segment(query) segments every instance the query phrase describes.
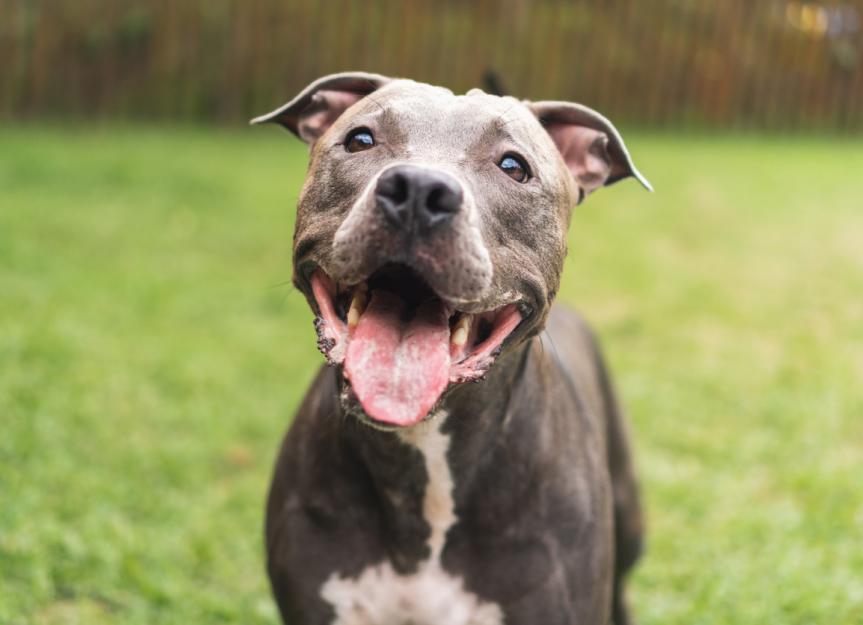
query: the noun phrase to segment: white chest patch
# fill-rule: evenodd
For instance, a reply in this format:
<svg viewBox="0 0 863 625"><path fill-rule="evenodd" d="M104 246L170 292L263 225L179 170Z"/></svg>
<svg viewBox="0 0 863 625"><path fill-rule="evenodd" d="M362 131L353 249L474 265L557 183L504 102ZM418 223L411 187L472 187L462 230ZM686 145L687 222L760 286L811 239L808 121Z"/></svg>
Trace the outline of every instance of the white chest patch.
<svg viewBox="0 0 863 625"><path fill-rule="evenodd" d="M452 475L446 458L450 438L439 431L447 414L439 413L428 421L399 432L402 441L418 448L424 457L428 478L423 504L424 517L432 529L428 543L431 553L430 557L421 563L417 571L408 575L399 575L387 561L366 568L355 578L342 577L334 573L321 587L321 597L333 606L336 616L332 625L502 625L503 613L497 604L486 602L464 588L463 580L444 571L440 561L448 530L455 522Z"/></svg>

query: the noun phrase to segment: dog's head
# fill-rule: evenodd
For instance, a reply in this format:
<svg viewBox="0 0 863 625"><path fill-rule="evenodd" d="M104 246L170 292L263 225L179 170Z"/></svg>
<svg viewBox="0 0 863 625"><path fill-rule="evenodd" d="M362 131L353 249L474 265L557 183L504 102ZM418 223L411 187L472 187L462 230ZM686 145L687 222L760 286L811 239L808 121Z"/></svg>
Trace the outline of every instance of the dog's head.
<svg viewBox="0 0 863 625"><path fill-rule="evenodd" d="M482 378L502 350L541 330L556 292L566 251L566 235L572 207L595 189L632 175L650 188L634 166L619 134L608 120L584 106L563 102L526 102L473 90L460 97L441 87L365 73L343 73L319 79L282 107L252 121L280 123L312 147L308 176L299 201L294 242L294 283L306 296L315 313L319 347L331 363L343 366L344 406L371 424L389 427L411 425L425 418L450 386Z"/></svg>

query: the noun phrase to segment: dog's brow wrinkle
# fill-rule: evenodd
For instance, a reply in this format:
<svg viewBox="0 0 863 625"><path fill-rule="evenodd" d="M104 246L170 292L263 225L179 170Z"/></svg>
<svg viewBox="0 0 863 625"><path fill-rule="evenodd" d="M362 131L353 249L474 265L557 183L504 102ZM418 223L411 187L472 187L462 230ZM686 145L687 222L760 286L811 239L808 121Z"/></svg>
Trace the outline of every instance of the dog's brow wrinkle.
<svg viewBox="0 0 863 625"><path fill-rule="evenodd" d="M385 115L387 113L387 109L375 98L375 94L373 93L366 96L366 99L376 105L380 110L382 115Z"/></svg>
<svg viewBox="0 0 863 625"><path fill-rule="evenodd" d="M399 116L393 111L391 107L385 106L375 97L375 93L365 97L379 109L379 116L382 124L387 124L391 126L394 131L401 134L402 132L402 127L399 121Z"/></svg>
<svg viewBox="0 0 863 625"><path fill-rule="evenodd" d="M499 124L501 128L516 120L515 116L511 119L507 120L506 118L508 114L512 111L516 105L515 103L509 105L506 109L495 118L495 122Z"/></svg>
<svg viewBox="0 0 863 625"><path fill-rule="evenodd" d="M503 119L503 115L498 119L502 120L501 129L502 129L511 124L517 121L518 121L518 114L516 113L509 119Z"/></svg>
<svg viewBox="0 0 863 625"><path fill-rule="evenodd" d="M515 105L514 104L511 104L501 113L500 117L504 117L512 110Z"/></svg>

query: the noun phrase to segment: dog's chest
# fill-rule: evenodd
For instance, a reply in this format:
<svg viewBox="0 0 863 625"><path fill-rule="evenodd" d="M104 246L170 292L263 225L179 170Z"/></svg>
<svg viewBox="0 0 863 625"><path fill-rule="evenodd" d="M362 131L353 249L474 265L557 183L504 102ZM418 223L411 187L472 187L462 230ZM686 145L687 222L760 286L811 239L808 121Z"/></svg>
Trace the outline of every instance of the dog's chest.
<svg viewBox="0 0 863 625"><path fill-rule="evenodd" d="M428 478L423 504L423 514L431 529L429 540L430 557L421 563L416 571L410 574L399 574L388 561L368 566L357 577L342 577L334 572L321 587L320 596L332 606L336 615L332 625L502 625L503 613L498 605L485 601L465 588L463 580L445 571L440 561L448 530L456 521L452 492L453 482L447 459L449 439L439 429L446 415L436 415L429 426L422 424L400 435L405 443L416 446L423 455Z"/></svg>
<svg viewBox="0 0 863 625"><path fill-rule="evenodd" d="M332 625L499 625L503 623L502 611L496 604L485 602L465 589L462 580L445 572L436 560L422 563L417 572L410 575L399 575L388 562L366 568L358 577L347 579L332 575L322 588L321 595L334 609L337 616Z"/></svg>

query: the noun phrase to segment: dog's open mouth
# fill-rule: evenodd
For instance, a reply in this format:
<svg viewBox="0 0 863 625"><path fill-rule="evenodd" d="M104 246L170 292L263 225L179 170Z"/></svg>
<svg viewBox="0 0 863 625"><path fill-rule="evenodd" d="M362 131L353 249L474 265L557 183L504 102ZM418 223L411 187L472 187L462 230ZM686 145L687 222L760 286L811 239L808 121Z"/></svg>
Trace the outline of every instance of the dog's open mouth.
<svg viewBox="0 0 863 625"><path fill-rule="evenodd" d="M374 420L394 426L412 425L425 418L450 383L460 383L481 378L493 363L505 340L521 322L522 316L515 303L506 304L494 310L471 314L461 312L438 297L418 274L403 265L386 265L360 284L349 286L336 284L320 267L312 273L310 282L320 315L316 320L319 347L331 364L344 364L344 374L366 414Z"/></svg>

